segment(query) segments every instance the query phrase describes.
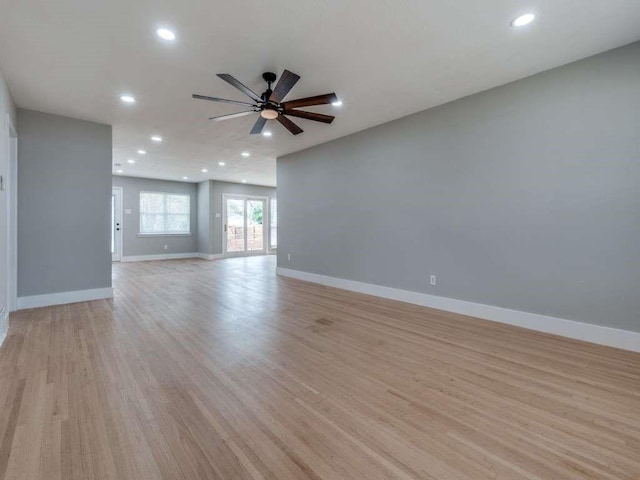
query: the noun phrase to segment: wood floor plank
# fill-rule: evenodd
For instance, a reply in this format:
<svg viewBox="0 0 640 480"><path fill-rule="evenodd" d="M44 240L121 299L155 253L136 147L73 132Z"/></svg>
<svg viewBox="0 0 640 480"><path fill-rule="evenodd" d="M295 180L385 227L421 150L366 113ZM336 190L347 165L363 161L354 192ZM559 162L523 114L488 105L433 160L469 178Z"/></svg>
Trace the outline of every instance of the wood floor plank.
<svg viewBox="0 0 640 480"><path fill-rule="evenodd" d="M23 311L11 315L9 336L0 350L0 479L81 480L349 480L473 480L496 479L521 480L640 480L640 354L609 348L444 312L275 276L274 256L208 261L195 259L114 264L115 299Z"/></svg>

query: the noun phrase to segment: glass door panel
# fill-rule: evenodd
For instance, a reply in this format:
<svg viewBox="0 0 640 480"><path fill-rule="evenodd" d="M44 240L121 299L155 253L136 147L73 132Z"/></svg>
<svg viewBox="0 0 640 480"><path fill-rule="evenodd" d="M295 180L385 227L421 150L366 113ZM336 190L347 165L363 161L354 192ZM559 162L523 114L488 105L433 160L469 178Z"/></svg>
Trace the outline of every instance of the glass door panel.
<svg viewBox="0 0 640 480"><path fill-rule="evenodd" d="M226 222L225 226L226 234L226 252L232 253L235 252L243 252L246 250L245 233L245 199L226 198Z"/></svg>
<svg viewBox="0 0 640 480"><path fill-rule="evenodd" d="M265 202L264 200L252 199L247 199L247 250L253 252L260 251L264 251L264 224Z"/></svg>

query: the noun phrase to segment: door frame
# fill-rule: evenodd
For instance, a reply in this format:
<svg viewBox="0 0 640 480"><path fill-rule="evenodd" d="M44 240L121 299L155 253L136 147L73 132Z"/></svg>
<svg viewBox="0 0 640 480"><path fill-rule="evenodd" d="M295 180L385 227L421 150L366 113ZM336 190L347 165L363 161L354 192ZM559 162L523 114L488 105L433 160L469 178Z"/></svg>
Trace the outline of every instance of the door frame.
<svg viewBox="0 0 640 480"><path fill-rule="evenodd" d="M264 196L223 193L222 198L222 252L225 257L232 257L251 256L264 255L268 254L268 240L269 208L268 197ZM263 249L259 251L250 251L246 250L247 246L247 228L244 229L245 237L245 251L239 252L227 252L227 240L225 227L227 223L227 199L240 199L245 201L245 225L247 212L246 207L246 200L260 200L264 202L263 221Z"/></svg>
<svg viewBox="0 0 640 480"><path fill-rule="evenodd" d="M123 187L112 187L112 196L115 190L118 192L119 201L120 227L119 231L116 232L116 237L119 248L117 253L112 253L112 262L120 262L123 255ZM116 209L118 203L116 200Z"/></svg>

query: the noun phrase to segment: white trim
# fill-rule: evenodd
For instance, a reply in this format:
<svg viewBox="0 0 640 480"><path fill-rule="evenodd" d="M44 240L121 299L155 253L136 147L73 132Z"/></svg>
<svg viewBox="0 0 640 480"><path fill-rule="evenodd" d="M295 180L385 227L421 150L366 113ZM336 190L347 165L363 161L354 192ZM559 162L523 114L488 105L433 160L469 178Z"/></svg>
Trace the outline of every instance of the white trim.
<svg viewBox="0 0 640 480"><path fill-rule="evenodd" d="M135 235L139 238L160 237L190 237L194 235L191 233L139 233Z"/></svg>
<svg viewBox="0 0 640 480"><path fill-rule="evenodd" d="M105 288L90 289L78 291L72 291L38 295L18 298L18 309L38 308L48 306L66 304L89 301L109 298L113 298L113 287L107 287Z"/></svg>
<svg viewBox="0 0 640 480"><path fill-rule="evenodd" d="M161 254L149 255L127 256L121 256L121 262L132 262L147 261L166 260L175 259L194 258L198 258L200 254L196 253L174 253L170 254Z"/></svg>
<svg viewBox="0 0 640 480"><path fill-rule="evenodd" d="M0 332L0 347L2 347L2 345L7 336L7 332Z"/></svg>
<svg viewBox="0 0 640 480"><path fill-rule="evenodd" d="M640 333L592 324L509 309L454 299L387 287L278 267L275 274L279 275L370 295L409 303L493 321L580 340L637 352L640 352Z"/></svg>
<svg viewBox="0 0 640 480"><path fill-rule="evenodd" d="M147 261L170 260L175 259L198 258L206 260L214 260L224 258L224 254L187 253L175 253L171 254L158 254L150 255L128 256L122 256L120 262L134 262Z"/></svg>
<svg viewBox="0 0 640 480"><path fill-rule="evenodd" d="M202 259L207 260L213 260L225 258L223 254L212 254L198 253L197 256Z"/></svg>

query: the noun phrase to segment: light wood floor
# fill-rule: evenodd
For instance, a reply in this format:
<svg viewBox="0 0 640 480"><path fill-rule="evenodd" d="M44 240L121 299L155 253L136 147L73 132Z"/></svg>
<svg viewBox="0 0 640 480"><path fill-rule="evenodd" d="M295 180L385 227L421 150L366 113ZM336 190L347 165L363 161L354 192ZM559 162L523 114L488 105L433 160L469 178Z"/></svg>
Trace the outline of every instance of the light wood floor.
<svg viewBox="0 0 640 480"><path fill-rule="evenodd" d="M115 265L116 299L25 311L12 316L9 335L0 352L0 479L92 480L201 479L303 480L308 479L510 479L640 479L640 355L292 280L274 277L274 257L214 261L184 260Z"/></svg>

